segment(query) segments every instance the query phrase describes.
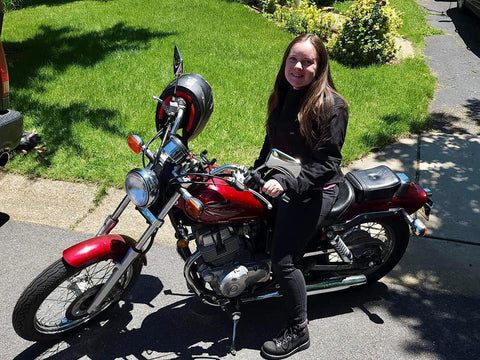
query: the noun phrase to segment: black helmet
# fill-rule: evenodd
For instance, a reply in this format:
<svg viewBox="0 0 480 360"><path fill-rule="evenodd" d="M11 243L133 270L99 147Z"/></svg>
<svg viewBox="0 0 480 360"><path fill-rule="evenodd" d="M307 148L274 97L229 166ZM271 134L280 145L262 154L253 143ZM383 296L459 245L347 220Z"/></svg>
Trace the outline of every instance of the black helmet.
<svg viewBox="0 0 480 360"><path fill-rule="evenodd" d="M208 121L213 111L213 97L211 87L205 79L200 74L183 74L178 80L176 96L182 97L187 102L185 113L182 122L179 127L182 131L182 136L184 141L188 141L193 139L201 132ZM161 104L159 103L156 110L156 127L158 132L165 124L167 117ZM168 105L174 94L175 79L165 88L160 97Z"/></svg>

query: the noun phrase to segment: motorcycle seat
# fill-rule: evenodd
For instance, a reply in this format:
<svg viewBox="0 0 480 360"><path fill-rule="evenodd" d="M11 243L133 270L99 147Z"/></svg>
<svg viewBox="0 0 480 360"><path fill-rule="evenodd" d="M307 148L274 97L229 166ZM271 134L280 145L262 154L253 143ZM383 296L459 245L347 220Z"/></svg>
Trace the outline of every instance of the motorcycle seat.
<svg viewBox="0 0 480 360"><path fill-rule="evenodd" d="M368 201L383 200L392 198L401 184L399 177L388 166L383 165L373 168L349 172L345 175L347 181L351 183L354 189L357 203Z"/></svg>
<svg viewBox="0 0 480 360"><path fill-rule="evenodd" d="M355 200L355 192L353 187L348 180L347 180L339 185L339 193L338 197L333 206L326 220L335 220L341 218L341 217Z"/></svg>

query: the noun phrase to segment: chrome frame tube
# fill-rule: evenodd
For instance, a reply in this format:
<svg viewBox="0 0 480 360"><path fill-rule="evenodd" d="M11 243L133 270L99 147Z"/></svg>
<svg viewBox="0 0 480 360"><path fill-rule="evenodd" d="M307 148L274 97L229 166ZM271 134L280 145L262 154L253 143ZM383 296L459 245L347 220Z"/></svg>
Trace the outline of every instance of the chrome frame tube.
<svg viewBox="0 0 480 360"><path fill-rule="evenodd" d="M148 227L135 246L136 251L130 248L126 255L120 263L116 265L114 273L112 275L102 287L89 307L87 311L90 314L97 310L102 303L134 260L141 254L137 251L141 251L146 243L157 229L163 225L165 217L170 210L177 202L180 196L180 193L175 193L166 204L154 222Z"/></svg>
<svg viewBox="0 0 480 360"><path fill-rule="evenodd" d="M197 250L194 254L189 257L185 264L184 269L184 276L189 287L194 291L197 296L199 296L203 303L213 306L222 306L221 302L217 302L217 295L212 291L205 289L203 290L199 289L197 285L191 275L191 268L194 263L201 257L201 253ZM229 299L226 301L230 301Z"/></svg>
<svg viewBox="0 0 480 360"><path fill-rule="evenodd" d="M196 295L201 297L203 293L198 289L192 277L191 276L191 271L190 273L191 268L195 261L196 261L201 257L201 253L197 250L187 261L184 266L184 276L188 284L195 293Z"/></svg>

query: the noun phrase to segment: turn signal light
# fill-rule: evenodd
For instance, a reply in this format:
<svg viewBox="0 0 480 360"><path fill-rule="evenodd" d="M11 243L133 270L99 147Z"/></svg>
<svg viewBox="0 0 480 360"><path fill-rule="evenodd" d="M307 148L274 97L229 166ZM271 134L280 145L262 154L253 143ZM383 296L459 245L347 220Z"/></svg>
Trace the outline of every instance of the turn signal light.
<svg viewBox="0 0 480 360"><path fill-rule="evenodd" d="M177 247L180 248L184 248L188 247L188 241L183 239L179 239L177 242Z"/></svg>
<svg viewBox="0 0 480 360"><path fill-rule="evenodd" d="M142 150L143 145L144 145L143 141L139 136L135 135L130 135L128 138L128 146L137 154L139 154Z"/></svg>
<svg viewBox="0 0 480 360"><path fill-rule="evenodd" d="M203 213L204 209L203 203L201 201L194 197L189 197L185 202L185 211L186 211L188 215L195 219L199 218Z"/></svg>
<svg viewBox="0 0 480 360"><path fill-rule="evenodd" d="M9 79L7 65L2 45L0 41L0 69L1 89L1 97L6 99L9 95Z"/></svg>

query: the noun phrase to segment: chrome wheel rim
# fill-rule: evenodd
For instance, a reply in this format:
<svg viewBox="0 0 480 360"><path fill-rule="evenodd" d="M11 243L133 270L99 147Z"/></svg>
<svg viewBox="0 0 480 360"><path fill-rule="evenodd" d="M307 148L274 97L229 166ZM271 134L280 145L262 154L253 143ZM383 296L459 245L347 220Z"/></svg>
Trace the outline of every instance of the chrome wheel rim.
<svg viewBox="0 0 480 360"><path fill-rule="evenodd" d="M92 264L80 270L72 275L57 286L43 301L39 307L35 315L34 325L37 331L47 334L63 332L74 328L83 324L102 312L119 298L115 295L120 295L130 282L133 276L133 266L129 267L126 272L121 278L113 294L109 295L107 299L97 311L91 314L86 314L86 309L89 301L91 301L96 293L112 274L115 268L115 263L111 260L107 260Z"/></svg>

